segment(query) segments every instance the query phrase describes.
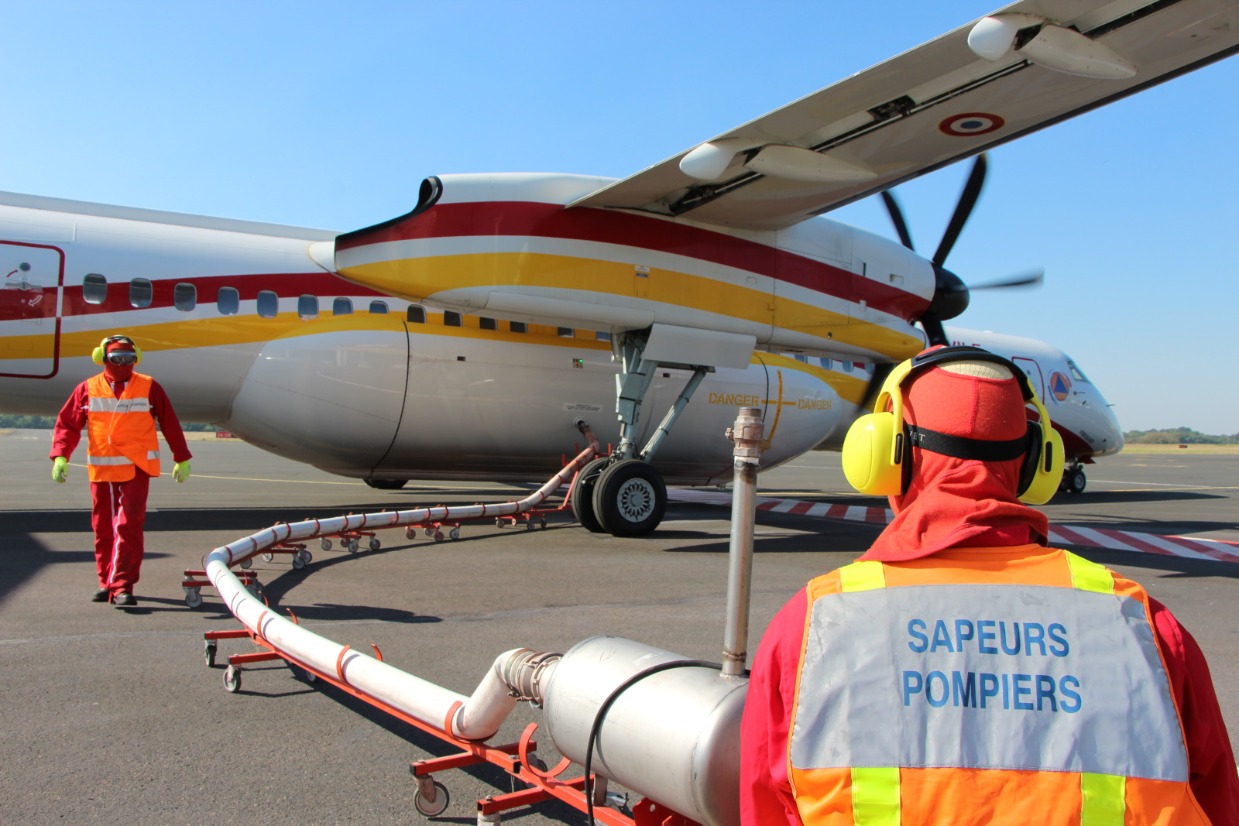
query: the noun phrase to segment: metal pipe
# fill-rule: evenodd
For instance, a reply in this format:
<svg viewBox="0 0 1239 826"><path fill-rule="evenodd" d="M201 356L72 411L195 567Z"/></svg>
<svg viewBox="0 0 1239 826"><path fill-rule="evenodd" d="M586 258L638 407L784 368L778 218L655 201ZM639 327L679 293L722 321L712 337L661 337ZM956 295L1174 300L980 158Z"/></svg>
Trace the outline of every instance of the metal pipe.
<svg viewBox="0 0 1239 826"><path fill-rule="evenodd" d="M742 676L746 666L755 513L756 483L760 460L763 428L759 408L742 407L732 428L728 428L727 435L734 443L734 477L729 554L729 569L722 673L728 676Z"/></svg>

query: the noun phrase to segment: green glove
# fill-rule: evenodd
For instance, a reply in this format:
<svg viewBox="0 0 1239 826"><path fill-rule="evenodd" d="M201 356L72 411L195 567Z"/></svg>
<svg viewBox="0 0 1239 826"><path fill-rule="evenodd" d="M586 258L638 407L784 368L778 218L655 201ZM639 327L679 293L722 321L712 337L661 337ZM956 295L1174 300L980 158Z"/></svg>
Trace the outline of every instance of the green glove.
<svg viewBox="0 0 1239 826"><path fill-rule="evenodd" d="M172 474L176 482L181 483L185 481L190 475L190 461L184 461L175 463Z"/></svg>
<svg viewBox="0 0 1239 826"><path fill-rule="evenodd" d="M68 462L66 457L58 456L53 460L52 477L53 481L57 483L65 483L67 476L67 466Z"/></svg>

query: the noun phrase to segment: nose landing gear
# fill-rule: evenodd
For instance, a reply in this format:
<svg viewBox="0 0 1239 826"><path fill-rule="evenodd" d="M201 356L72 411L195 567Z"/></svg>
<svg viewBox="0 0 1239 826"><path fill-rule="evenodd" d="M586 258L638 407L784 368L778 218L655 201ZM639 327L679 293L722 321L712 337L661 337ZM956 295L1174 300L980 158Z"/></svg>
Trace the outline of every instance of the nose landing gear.
<svg viewBox="0 0 1239 826"><path fill-rule="evenodd" d="M1074 494L1081 494L1085 489L1087 480L1082 464L1078 462L1074 462L1065 469L1062 481L1058 490Z"/></svg>

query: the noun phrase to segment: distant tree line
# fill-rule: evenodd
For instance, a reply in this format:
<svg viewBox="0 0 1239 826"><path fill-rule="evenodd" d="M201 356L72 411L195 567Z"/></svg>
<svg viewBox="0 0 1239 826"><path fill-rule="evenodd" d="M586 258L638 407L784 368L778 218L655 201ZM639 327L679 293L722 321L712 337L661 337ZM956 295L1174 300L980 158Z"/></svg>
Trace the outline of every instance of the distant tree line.
<svg viewBox="0 0 1239 826"><path fill-rule="evenodd" d="M1213 436L1200 433L1190 428L1178 428L1141 431L1128 431L1123 435L1127 444L1234 444L1239 443L1239 433L1229 436Z"/></svg>
<svg viewBox="0 0 1239 826"><path fill-rule="evenodd" d="M0 428L11 429L52 429L55 424L55 416L50 416L0 414ZM195 423L182 423L183 430L187 432L216 431L220 429L214 425Z"/></svg>

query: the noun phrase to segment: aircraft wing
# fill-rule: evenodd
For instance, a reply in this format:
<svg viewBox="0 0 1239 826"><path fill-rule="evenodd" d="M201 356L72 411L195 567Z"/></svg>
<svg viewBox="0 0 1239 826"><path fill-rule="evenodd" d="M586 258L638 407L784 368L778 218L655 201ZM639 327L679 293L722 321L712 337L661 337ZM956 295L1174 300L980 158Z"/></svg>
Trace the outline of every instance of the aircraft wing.
<svg viewBox="0 0 1239 826"><path fill-rule="evenodd" d="M984 37L974 37L991 57L982 57L968 43L978 20L581 198L570 206L632 209L738 228L777 229L794 224L1228 56L1239 48L1239 0L1020 0L983 19ZM1071 73L1084 69L1096 73L1099 65L1106 78ZM1006 35L1011 43L1005 54L995 55Z"/></svg>

